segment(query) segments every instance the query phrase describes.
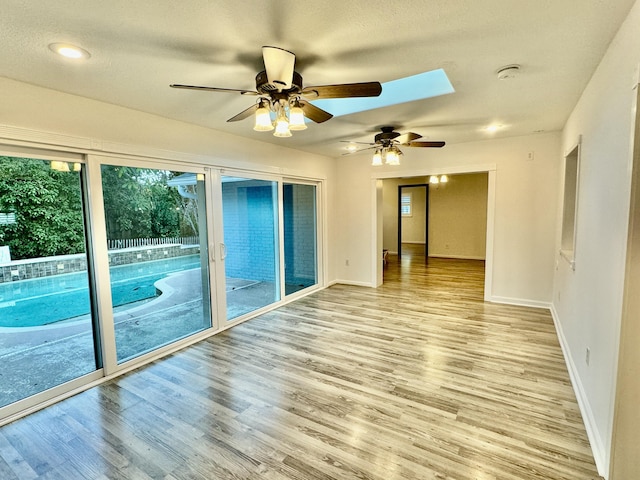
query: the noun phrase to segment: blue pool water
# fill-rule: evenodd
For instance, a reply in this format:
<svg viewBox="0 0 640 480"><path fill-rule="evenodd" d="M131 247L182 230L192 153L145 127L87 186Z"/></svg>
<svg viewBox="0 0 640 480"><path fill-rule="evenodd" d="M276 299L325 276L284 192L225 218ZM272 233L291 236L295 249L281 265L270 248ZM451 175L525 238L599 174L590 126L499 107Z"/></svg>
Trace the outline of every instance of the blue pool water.
<svg viewBox="0 0 640 480"><path fill-rule="evenodd" d="M0 327L19 327L44 325L90 313L90 305L87 272L80 272L0 284ZM200 267L200 258L198 254L161 260L110 267L112 298L114 307L154 297L158 294L153 283L171 273Z"/></svg>

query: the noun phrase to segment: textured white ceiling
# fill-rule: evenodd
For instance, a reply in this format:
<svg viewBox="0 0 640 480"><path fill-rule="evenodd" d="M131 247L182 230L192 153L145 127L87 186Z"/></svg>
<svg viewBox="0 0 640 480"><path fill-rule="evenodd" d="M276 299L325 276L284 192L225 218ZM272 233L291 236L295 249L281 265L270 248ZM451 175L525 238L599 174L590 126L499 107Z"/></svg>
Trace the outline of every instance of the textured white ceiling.
<svg viewBox="0 0 640 480"><path fill-rule="evenodd" d="M0 74L9 78L236 134L331 156L344 153L344 140L370 141L380 125L394 125L401 131L414 131L429 140L444 140L450 144L489 137L482 127L494 122L505 126L492 136L512 136L560 129L635 0L405 0L399 1L325 0L321 2L302 0L255 1L167 0L58 0L44 3L31 0L2 0L0 11ZM383 82L443 67L456 90L454 94L387 107L333 119L283 140L252 130L251 120L226 124L227 119L251 105L256 99L230 94L170 89L171 82L254 90L254 76L262 68L261 45L274 45L296 52L296 70L303 74L305 86L368 81ZM71 42L92 52L89 60L78 64L55 56L47 47L52 42ZM522 65L520 77L502 82L495 77L498 67L515 63Z"/></svg>

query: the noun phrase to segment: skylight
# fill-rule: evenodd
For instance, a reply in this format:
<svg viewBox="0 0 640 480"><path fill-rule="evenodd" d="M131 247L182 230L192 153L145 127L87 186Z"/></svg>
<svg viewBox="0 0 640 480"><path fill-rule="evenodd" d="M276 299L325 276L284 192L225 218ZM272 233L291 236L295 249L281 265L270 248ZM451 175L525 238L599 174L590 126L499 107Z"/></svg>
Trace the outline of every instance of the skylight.
<svg viewBox="0 0 640 480"><path fill-rule="evenodd" d="M455 91L443 69L435 70L383 83L381 96L373 97L338 99L324 99L311 102L316 106L325 110L337 117L383 107L452 93Z"/></svg>

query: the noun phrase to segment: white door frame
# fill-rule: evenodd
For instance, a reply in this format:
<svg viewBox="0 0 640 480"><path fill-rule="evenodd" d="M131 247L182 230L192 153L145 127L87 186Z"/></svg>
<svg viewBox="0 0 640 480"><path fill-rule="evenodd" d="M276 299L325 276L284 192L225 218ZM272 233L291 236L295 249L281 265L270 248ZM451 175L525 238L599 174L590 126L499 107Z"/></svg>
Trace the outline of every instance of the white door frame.
<svg viewBox="0 0 640 480"><path fill-rule="evenodd" d="M476 165L431 169L404 171L398 171L372 172L371 196L372 208L372 227L373 249L371 257L373 262L371 285L378 288L382 283L382 271L383 267L382 258L383 247L382 242L382 191L381 180L402 177L425 177L444 174L451 175L455 174L488 173L487 215L486 236L485 269L484 300L491 301L492 295L493 261L495 218L496 180L496 167L495 164Z"/></svg>

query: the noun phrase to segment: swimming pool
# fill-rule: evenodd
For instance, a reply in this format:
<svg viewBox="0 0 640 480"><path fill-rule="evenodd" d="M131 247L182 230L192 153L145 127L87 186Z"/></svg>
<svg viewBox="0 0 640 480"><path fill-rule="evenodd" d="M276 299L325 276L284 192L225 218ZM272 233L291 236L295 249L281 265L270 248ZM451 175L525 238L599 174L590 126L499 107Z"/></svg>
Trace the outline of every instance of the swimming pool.
<svg viewBox="0 0 640 480"><path fill-rule="evenodd" d="M91 313L86 271L34 279L0 284L0 327L20 327L45 325ZM114 307L155 297L157 293L154 285L156 281L172 273L196 268L200 268L200 258L198 254L160 260L110 267L112 298Z"/></svg>

